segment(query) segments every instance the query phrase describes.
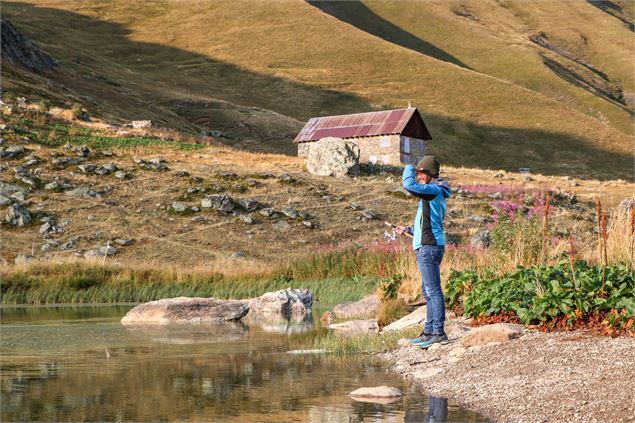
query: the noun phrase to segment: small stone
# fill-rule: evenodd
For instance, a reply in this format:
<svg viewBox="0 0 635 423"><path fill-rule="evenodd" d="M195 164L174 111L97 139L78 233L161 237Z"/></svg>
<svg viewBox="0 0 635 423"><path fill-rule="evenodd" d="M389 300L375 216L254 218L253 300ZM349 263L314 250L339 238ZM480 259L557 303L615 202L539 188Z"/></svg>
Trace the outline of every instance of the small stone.
<svg viewBox="0 0 635 423"><path fill-rule="evenodd" d="M502 199L503 197L501 193L500 192L496 192L494 193L489 195L488 197L494 199Z"/></svg>
<svg viewBox="0 0 635 423"><path fill-rule="evenodd" d="M259 211L260 214L266 217L273 218L277 216L277 212L272 208L268 207L266 208L264 208Z"/></svg>
<svg viewBox="0 0 635 423"><path fill-rule="evenodd" d="M362 217L369 220L378 219L379 217L377 213L368 209L365 209L361 211Z"/></svg>
<svg viewBox="0 0 635 423"><path fill-rule="evenodd" d="M125 179L129 176L128 175L125 171L119 170L115 172L114 176L119 179Z"/></svg>
<svg viewBox="0 0 635 423"><path fill-rule="evenodd" d="M475 247L482 248L489 247L491 240L490 230L482 230L473 235L470 240L470 244Z"/></svg>
<svg viewBox="0 0 635 423"><path fill-rule="evenodd" d="M501 171L497 172L494 176L494 178L504 178L505 176L505 172Z"/></svg>
<svg viewBox="0 0 635 423"><path fill-rule="evenodd" d="M243 199L239 200L239 203L241 207L245 210L249 212L252 212L258 210L261 206L261 205L257 200L248 198L249 199Z"/></svg>
<svg viewBox="0 0 635 423"><path fill-rule="evenodd" d="M247 215L239 215L239 219L246 224L251 225L255 223L255 221L251 216Z"/></svg>
<svg viewBox="0 0 635 423"><path fill-rule="evenodd" d="M245 253L239 251L231 254L231 258L244 258L246 257Z"/></svg>
<svg viewBox="0 0 635 423"><path fill-rule="evenodd" d="M101 155L105 157L111 157L115 154L110 150L104 150L100 152Z"/></svg>
<svg viewBox="0 0 635 423"><path fill-rule="evenodd" d="M233 200L230 196L223 194L216 195L208 195L204 197L201 203L201 208L210 208L221 212L228 213L235 209L235 204Z"/></svg>
<svg viewBox="0 0 635 423"><path fill-rule="evenodd" d="M56 180L45 185L44 188L46 190L57 191L61 190L61 185Z"/></svg>
<svg viewBox="0 0 635 423"><path fill-rule="evenodd" d="M74 238L70 239L66 242L62 244L57 248L62 251L76 248L77 244L77 238Z"/></svg>
<svg viewBox="0 0 635 423"><path fill-rule="evenodd" d="M175 172L175 175L179 177L186 177L190 176L190 172L189 174L188 172L183 170L180 170Z"/></svg>
<svg viewBox="0 0 635 423"><path fill-rule="evenodd" d="M313 223L310 221L305 220L301 222L302 224L303 225L308 228L313 228Z"/></svg>
<svg viewBox="0 0 635 423"><path fill-rule="evenodd" d="M39 229L39 233L43 235L47 234L50 231L54 230L54 226L53 223L49 222L46 222L42 224Z"/></svg>
<svg viewBox="0 0 635 423"><path fill-rule="evenodd" d="M101 196L98 193L91 189L87 187L77 187L79 188L72 189L64 192L65 195L82 197L87 198L93 198Z"/></svg>
<svg viewBox="0 0 635 423"><path fill-rule="evenodd" d="M186 205L180 202L173 202L171 206L171 207L175 212L179 213L183 213L186 211L187 207Z"/></svg>
<svg viewBox="0 0 635 423"><path fill-rule="evenodd" d="M94 164L90 163L85 163L87 164L82 164L77 167L84 173L91 174L89 173L94 173L97 168L98 167Z"/></svg>
<svg viewBox="0 0 635 423"><path fill-rule="evenodd" d="M21 253L19 254L18 254L14 260L14 263L17 264L25 263L30 262L33 258L32 256Z"/></svg>
<svg viewBox="0 0 635 423"><path fill-rule="evenodd" d="M131 239L123 239L119 238L121 239L115 239L114 242L119 245L122 246L127 246L132 245L134 241Z"/></svg>
<svg viewBox="0 0 635 423"><path fill-rule="evenodd" d="M286 206L282 208L281 212L286 216L292 219L297 219L299 216L299 214L297 210L293 207L289 206Z"/></svg>
<svg viewBox="0 0 635 423"><path fill-rule="evenodd" d="M283 220L279 220L273 224L273 227L285 230L290 228L291 226L290 224Z"/></svg>

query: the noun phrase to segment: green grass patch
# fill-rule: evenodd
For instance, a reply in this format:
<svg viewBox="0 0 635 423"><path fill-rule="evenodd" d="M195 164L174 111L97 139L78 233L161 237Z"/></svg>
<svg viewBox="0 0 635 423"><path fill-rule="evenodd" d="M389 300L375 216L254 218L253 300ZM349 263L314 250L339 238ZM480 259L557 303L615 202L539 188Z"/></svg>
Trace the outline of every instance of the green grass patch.
<svg viewBox="0 0 635 423"><path fill-rule="evenodd" d="M377 334L368 334L348 336L331 332L324 336L314 340L314 348L325 349L333 353L340 355L360 353L365 354L374 354L397 348L397 341L402 338L413 338L420 334L421 326L417 326L405 329L401 331L394 331Z"/></svg>

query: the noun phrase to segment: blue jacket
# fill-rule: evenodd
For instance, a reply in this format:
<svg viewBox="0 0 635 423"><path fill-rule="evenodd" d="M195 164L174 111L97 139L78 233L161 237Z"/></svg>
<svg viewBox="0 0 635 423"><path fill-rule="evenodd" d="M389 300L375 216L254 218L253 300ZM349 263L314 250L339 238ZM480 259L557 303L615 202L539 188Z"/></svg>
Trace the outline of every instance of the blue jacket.
<svg viewBox="0 0 635 423"><path fill-rule="evenodd" d="M413 195L420 198L419 206L413 226L409 231L413 236L413 249L417 249L423 245L428 245L445 246L445 238L443 226L446 210L446 199L450 197L451 193L450 187L447 181L441 178L438 178L428 184L421 184L417 182L415 168L411 165L407 165L404 169L402 177L403 187Z"/></svg>

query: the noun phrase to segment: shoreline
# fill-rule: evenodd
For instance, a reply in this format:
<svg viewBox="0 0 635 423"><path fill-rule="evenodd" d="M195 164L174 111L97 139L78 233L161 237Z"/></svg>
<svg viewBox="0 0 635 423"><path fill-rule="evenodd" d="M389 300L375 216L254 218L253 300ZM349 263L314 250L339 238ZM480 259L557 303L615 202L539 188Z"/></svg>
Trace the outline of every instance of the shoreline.
<svg viewBox="0 0 635 423"><path fill-rule="evenodd" d="M632 422L635 418L635 392L632 385L635 380L635 338L625 336L614 338L599 336L583 331L545 333L526 329L521 337L505 342L491 342L485 345L465 348L458 342L471 328L460 318L446 320L446 327L450 342L426 351L402 341L397 349L378 355L390 364L389 370L412 382L426 394L450 399L463 407L494 421L525 421Z"/></svg>

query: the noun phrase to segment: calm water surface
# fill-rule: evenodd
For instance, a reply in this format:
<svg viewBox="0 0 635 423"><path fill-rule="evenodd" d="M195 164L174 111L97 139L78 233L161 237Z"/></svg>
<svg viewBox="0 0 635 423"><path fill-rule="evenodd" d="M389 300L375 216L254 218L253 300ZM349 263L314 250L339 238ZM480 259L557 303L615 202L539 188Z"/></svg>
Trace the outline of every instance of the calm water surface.
<svg viewBox="0 0 635 423"><path fill-rule="evenodd" d="M326 354L296 355L285 353L290 350L312 348L314 338L325 333L311 327L261 327L242 324L226 324L217 326L191 325L133 328L122 326L118 321L132 306L64 306L0 308L0 421L164 421L169 420L247 422L360 422L481 421L480 417L442 399L425 397L398 377L387 372L384 365L365 356L337 357ZM407 394L396 402L385 405L357 402L348 397L349 392L360 386L395 385Z"/></svg>

